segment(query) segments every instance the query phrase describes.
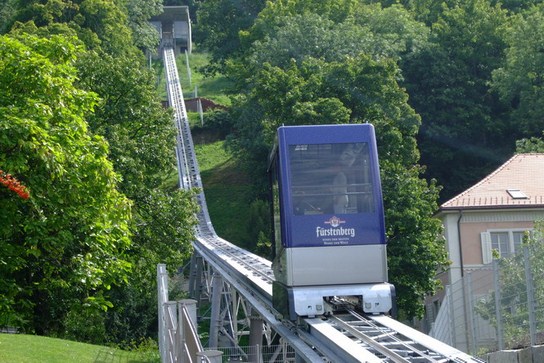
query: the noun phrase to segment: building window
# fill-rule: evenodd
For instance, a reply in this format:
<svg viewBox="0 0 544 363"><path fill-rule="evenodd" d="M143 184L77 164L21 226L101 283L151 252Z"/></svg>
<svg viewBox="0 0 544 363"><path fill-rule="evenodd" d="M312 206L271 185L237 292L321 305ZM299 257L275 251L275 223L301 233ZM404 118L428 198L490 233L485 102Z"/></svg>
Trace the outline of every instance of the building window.
<svg viewBox="0 0 544 363"><path fill-rule="evenodd" d="M492 245L492 249L497 250L501 257L509 257L515 253L520 251L523 240L524 231L508 231L504 232L490 232L491 241Z"/></svg>
<svg viewBox="0 0 544 363"><path fill-rule="evenodd" d="M487 231L481 233L482 255L483 264L491 263L493 257L492 250L497 250L501 258L510 257L517 253L521 253L522 249L522 244L524 236L527 231L523 230L502 230L498 231Z"/></svg>

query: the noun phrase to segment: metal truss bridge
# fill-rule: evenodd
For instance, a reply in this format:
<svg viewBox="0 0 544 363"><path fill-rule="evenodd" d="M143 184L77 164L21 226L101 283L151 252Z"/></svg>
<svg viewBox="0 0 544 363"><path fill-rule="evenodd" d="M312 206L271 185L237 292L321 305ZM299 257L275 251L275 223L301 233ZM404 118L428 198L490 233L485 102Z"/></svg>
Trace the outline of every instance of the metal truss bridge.
<svg viewBox="0 0 544 363"><path fill-rule="evenodd" d="M178 75L173 48L165 47L163 51L163 56L169 102L175 113L175 122L178 132L176 148L180 182L183 189L197 188L199 192L197 196L200 209L189 279L189 291L191 296L199 301L206 297L211 303L209 349L227 346L234 350L239 349L242 361L263 362L263 357L259 350L251 354L244 353L239 346L240 337L245 336L246 345L260 347L267 344L278 346L277 351L266 361L275 362L418 362L453 362L476 363L481 361L386 316L364 316L355 311L348 311L325 318L312 318L300 319L296 324L281 317L272 307L272 283L274 279L270 261L238 247L219 237L214 230L209 216Z"/></svg>

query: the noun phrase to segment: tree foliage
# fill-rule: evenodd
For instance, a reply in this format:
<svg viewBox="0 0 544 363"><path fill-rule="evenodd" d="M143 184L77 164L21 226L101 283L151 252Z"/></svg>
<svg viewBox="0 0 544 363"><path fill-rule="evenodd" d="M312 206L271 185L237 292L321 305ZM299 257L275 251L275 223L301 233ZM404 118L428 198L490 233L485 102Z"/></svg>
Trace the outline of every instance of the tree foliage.
<svg viewBox="0 0 544 363"><path fill-rule="evenodd" d="M0 0L0 34L5 33L10 26L10 24L15 14L16 8L16 0Z"/></svg>
<svg viewBox="0 0 544 363"><path fill-rule="evenodd" d="M101 95L102 99L95 112L88 120L89 126L94 133L104 136L110 143L110 157L123 175L120 188L132 199L138 199L144 197L149 189L158 188L174 171L175 157L172 145L164 140L175 140L175 130L173 125L171 112L163 108L153 86L153 74L143 66L143 58L123 57L116 57L104 52L87 51L80 58L77 64L80 71L80 86Z"/></svg>
<svg viewBox="0 0 544 363"><path fill-rule="evenodd" d="M249 28L265 4L265 0L206 0L199 5L197 16L196 36L199 43L212 54L212 59L216 69L221 69L229 57L239 53L240 45L240 40L237 34L242 30Z"/></svg>
<svg viewBox="0 0 544 363"><path fill-rule="evenodd" d="M493 7L485 0L472 0L444 10L433 26L429 45L412 57L404 59L401 66L406 80L406 86L411 96L410 102L422 117L422 126L419 137L419 144L422 154L422 162L428 166L428 174L437 179L444 185L444 198L448 198L467 188L499 164L513 152L517 128L504 117L505 106L498 101L497 95L490 91L491 72L502 65L505 47L503 31L507 21L507 13L498 6Z"/></svg>
<svg viewBox="0 0 544 363"><path fill-rule="evenodd" d="M17 296L21 306L40 306L32 313L38 323L26 325L43 334L37 327L48 327L48 332L88 341L120 343L140 340L154 335L156 328L155 268L158 262L180 267L190 252L196 206L192 193L177 191L171 180L175 180L174 128L170 112L163 108L156 93L153 75L145 67L143 55L136 47L144 48L152 44L139 38L135 44L132 34L147 25L146 18L160 9L160 4L150 0L123 2L116 1L86 0L72 2L57 0L38 1L24 0L19 2L11 33L21 38L46 39L62 34L73 42L64 62L72 67L65 77L78 93L69 99L75 106L60 107L69 102L61 99L56 107L68 116L70 109L79 107L80 113L75 133L80 127L96 144L91 154L111 168L103 172L104 188L113 187L119 199L132 206L131 212L121 203L110 212L110 205L102 208L101 221L92 232L78 231L76 222L72 222L79 233L71 232L67 226L61 233L47 224L40 232L53 242L71 245L88 244L87 239L96 238L105 245L98 252L82 253L79 259L80 269L60 260L66 280L80 278L79 269L90 271L84 279L94 290L76 289L64 299L57 299L49 292L34 296ZM56 218L69 217L64 211L81 209L82 218L90 218L99 212L85 206L89 201L69 197L79 190L70 184L65 172L61 176L55 176L55 185L59 187L58 198L47 198ZM84 153L71 150L50 150L49 143L45 143L42 154L48 155L55 151L53 160L71 160ZM40 71L40 63L29 64L28 72L38 84L50 84L48 73ZM50 138L56 138L57 127L45 128L31 140L40 145ZM99 204L113 197L96 187L86 197ZM33 209L29 208L19 214L20 238L27 238L26 217ZM74 163L89 181L89 189L100 169L89 171L82 163ZM36 113L31 90L33 83L29 81L26 107ZM10 286L25 291L34 280L14 281ZM18 57L26 56L25 51L13 54L10 71L15 73ZM15 299L4 300L4 307L13 313ZM21 178L17 169L12 170L2 162L2 170ZM97 324L96 331L87 329L86 320ZM14 153L7 153L6 162L16 162ZM51 290L59 295L64 289L52 285ZM35 196L33 184L29 184L32 204ZM9 141L18 140L19 135L12 134ZM98 337L94 334L99 330L107 333ZM48 215L44 220L52 223L54 219ZM109 238L118 240L111 247ZM50 101L55 102L54 88ZM117 272L116 285L111 282ZM79 250L74 247L68 250L75 253ZM55 188L48 188L48 193L54 193ZM16 270L28 268L15 265ZM108 310L93 309L94 305ZM99 258L101 263L95 263L93 258ZM20 179L26 186L28 180ZM82 219L82 229L87 223ZM126 234L121 237L118 229ZM24 80L12 84L24 84Z"/></svg>
<svg viewBox="0 0 544 363"><path fill-rule="evenodd" d="M507 9L515 13L519 13L532 7L536 5L543 4L543 0L494 0L490 2L494 5L500 4L504 9Z"/></svg>
<svg viewBox="0 0 544 363"><path fill-rule="evenodd" d="M80 70L81 86L102 96L102 102L97 106L94 114L88 118L89 127L95 133L103 136L109 141L111 158L123 177L118 186L133 202L132 245L128 253L134 267L128 285L111 291L108 295L114 306L105 318L104 323L110 333L108 339L117 342L128 342L145 338L156 331L156 264L161 263L176 267L181 266L191 253L191 243L195 221L194 212L197 208L191 192L174 191L168 185L168 180L175 176L175 158L174 151L175 133L171 113L162 107L153 86L153 75L143 67L142 58L118 57L102 52L88 51L79 60L77 64Z"/></svg>
<svg viewBox="0 0 544 363"><path fill-rule="evenodd" d="M544 111L544 28L544 4L533 7L524 13L516 16L508 33L507 42L506 61L503 66L494 70L493 75L493 85L500 95L512 108L511 123L516 125L522 132L522 136L527 137L539 136L543 129L542 118Z"/></svg>
<svg viewBox="0 0 544 363"><path fill-rule="evenodd" d="M74 65L77 48L66 38L54 36L49 40L28 35L19 39L3 35L0 44L0 129L0 166L19 178L31 191L31 198L25 201L0 189L2 204L0 220L2 273L1 294L3 298L0 305L3 317L10 317L10 322L40 333L56 331L68 311L82 303L105 308L108 304L103 294L114 285L126 281L130 265L126 258L126 251L130 244L130 202L117 190L118 176L107 158L108 148L104 139L89 133L85 118L93 109L97 101L96 95L74 87L76 73Z"/></svg>
<svg viewBox="0 0 544 363"><path fill-rule="evenodd" d="M39 32L42 37L48 34L69 33L75 35L86 45L87 49L99 49L117 56L135 55L136 48L134 47L131 29L128 24L128 16L126 8L120 2L100 0L83 0L79 1L49 0L44 1L28 0L20 0L18 12L14 18L15 23L14 28L24 27L22 31ZM32 25L39 29L33 30L28 24Z"/></svg>
<svg viewBox="0 0 544 363"><path fill-rule="evenodd" d="M538 153L544 153L544 134L540 137L526 138L516 141L516 153L529 153L533 152Z"/></svg>
<svg viewBox="0 0 544 363"><path fill-rule="evenodd" d="M127 0L126 5L128 20L128 24L132 31L132 34L135 41L134 45L145 50L154 51L160 40L159 35L154 26L149 23L149 19L153 16L161 14L163 11L163 6L162 1L156 0Z"/></svg>

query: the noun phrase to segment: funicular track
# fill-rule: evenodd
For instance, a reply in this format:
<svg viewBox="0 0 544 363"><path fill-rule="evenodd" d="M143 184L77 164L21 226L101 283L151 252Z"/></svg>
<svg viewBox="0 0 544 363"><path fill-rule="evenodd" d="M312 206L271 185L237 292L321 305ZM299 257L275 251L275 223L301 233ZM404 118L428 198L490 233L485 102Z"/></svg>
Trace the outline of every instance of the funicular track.
<svg viewBox="0 0 544 363"><path fill-rule="evenodd" d="M297 324L284 320L272 307L272 283L274 279L270 261L244 250L221 238L214 231L208 212L181 89L173 49L168 47L163 49L163 54L169 102L175 113L175 122L178 132L176 148L179 172L180 184L184 189L198 188L197 197L200 209L196 234L196 239L193 243L195 252L205 260L207 264L236 290L260 315L264 322L295 350L298 357L308 362L438 362L475 363L481 361L402 324L386 316L365 316L353 310L349 310L324 318L304 318Z"/></svg>

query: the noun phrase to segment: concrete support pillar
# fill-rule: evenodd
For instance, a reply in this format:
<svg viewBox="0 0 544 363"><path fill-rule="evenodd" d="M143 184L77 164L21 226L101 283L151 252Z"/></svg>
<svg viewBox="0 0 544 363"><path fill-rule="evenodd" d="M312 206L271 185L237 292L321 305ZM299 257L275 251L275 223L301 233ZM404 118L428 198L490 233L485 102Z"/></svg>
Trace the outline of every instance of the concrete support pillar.
<svg viewBox="0 0 544 363"><path fill-rule="evenodd" d="M223 286L223 280L222 276L218 272L214 272L213 276L212 291L212 297L211 301L212 305L211 310L210 324L209 341L209 348L218 348L218 341L219 331L222 325L222 321L220 313L221 311L221 301Z"/></svg>
<svg viewBox="0 0 544 363"><path fill-rule="evenodd" d="M258 363L262 363L262 356L261 352L263 332L263 321L261 317L257 316L250 316L250 328L249 343L250 349L248 358L249 362Z"/></svg>
<svg viewBox="0 0 544 363"><path fill-rule="evenodd" d="M192 298L197 300L197 302L201 302L200 301L202 290L202 276L203 262L202 257L194 253L191 259L189 279L189 296Z"/></svg>

